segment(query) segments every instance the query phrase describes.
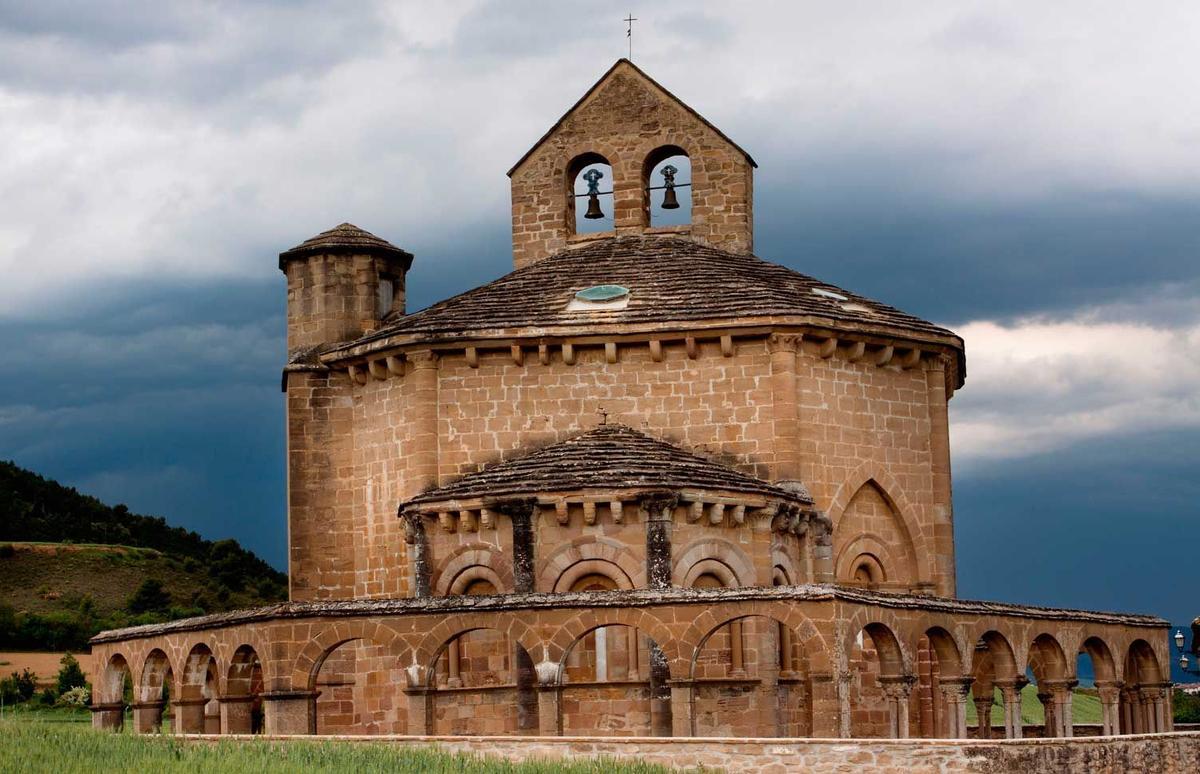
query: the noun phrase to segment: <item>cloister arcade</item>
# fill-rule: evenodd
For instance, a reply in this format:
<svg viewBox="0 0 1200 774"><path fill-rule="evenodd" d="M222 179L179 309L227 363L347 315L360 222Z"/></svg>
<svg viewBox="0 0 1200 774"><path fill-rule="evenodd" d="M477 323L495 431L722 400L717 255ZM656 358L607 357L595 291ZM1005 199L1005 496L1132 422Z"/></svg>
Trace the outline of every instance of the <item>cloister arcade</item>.
<svg viewBox="0 0 1200 774"><path fill-rule="evenodd" d="M474 594L439 598L292 604L105 633L92 644L98 671L93 723L112 730L122 725L124 674L133 677L133 730L144 734L160 728L167 707L176 733L532 735L1019 738L1024 735L1122 734L1171 730L1162 621L1149 617L1033 608L896 594L830 586L706 587L630 590L585 573L564 593L493 595L483 581ZM1070 708L1079 652L1090 658L1104 715L1101 727L1074 728ZM1046 712L1043 726L1022 726L1019 692L1032 677ZM977 718L991 718L996 703L1004 723L967 723L969 701Z"/></svg>

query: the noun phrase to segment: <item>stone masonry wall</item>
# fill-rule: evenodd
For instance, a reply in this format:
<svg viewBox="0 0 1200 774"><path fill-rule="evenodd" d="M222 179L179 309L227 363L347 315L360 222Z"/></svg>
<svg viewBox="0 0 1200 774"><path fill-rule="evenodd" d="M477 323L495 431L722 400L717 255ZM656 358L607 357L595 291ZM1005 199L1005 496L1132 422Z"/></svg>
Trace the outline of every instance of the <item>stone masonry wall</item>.
<svg viewBox="0 0 1200 774"><path fill-rule="evenodd" d="M445 482L490 463L526 453L532 447L561 440L606 420L624 423L731 463L751 474L770 479L779 472L771 357L763 339L739 341L733 357L723 357L716 342L700 344L698 358L688 358L682 345L665 345L663 362L653 362L648 347L622 346L618 363L606 363L602 347L578 348L575 365L566 365L554 351L547 366L530 357L517 367L506 352L481 352L475 369L459 354L447 354L436 360L436 382L419 395L418 373L353 387L341 376L342 395L353 399L352 465L329 469L328 487L337 492L336 512L349 537L357 564L353 596L372 598L406 596L411 593L407 553L396 505L432 484ZM865 487L888 498L878 517L892 521L871 528L874 535L907 542L917 563L915 581L937 584L938 555L953 548L935 541L928 396L924 371L849 362L841 353L824 360L806 347L796 355L801 477L821 508L833 516L837 546L844 549L856 536L837 533L837 524L856 493ZM549 517L537 520L539 568L559 548L575 540L613 539L625 546L634 565L644 564L643 524L581 526L579 518L564 529ZM511 556L511 531L506 519L498 529L449 534L429 529L435 590L439 571L465 552L487 549L502 557ZM737 545L758 564L756 584L770 585L769 558L757 563L756 553L770 554L770 545L750 546L747 529L713 528L706 534ZM420 436L421 421L436 427L432 444ZM701 537L677 531L676 550ZM437 416L421 418L419 414L435 399ZM421 474L421 465L436 468L436 477Z"/></svg>
<svg viewBox="0 0 1200 774"><path fill-rule="evenodd" d="M511 760L557 760L602 756L674 767L737 772L750 771L772 774L800 771L816 774L866 770L889 774L999 774L1006 771L1023 774L1190 774L1200 769L1200 733L1190 732L1147 736L1037 740L1008 740L990 743L944 740L880 740L712 739L696 740L565 737L554 739L534 737L409 737L389 739L387 743L425 747L432 745L444 751L496 757ZM380 738L357 737L355 741L376 741Z"/></svg>

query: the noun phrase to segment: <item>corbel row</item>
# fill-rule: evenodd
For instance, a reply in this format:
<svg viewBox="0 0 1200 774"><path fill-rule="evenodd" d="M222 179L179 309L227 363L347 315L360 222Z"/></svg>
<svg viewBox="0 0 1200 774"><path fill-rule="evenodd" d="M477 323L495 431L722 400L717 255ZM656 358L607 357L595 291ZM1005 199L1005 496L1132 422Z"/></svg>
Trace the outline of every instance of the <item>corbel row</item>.
<svg viewBox="0 0 1200 774"><path fill-rule="evenodd" d="M509 356L515 365L523 366L534 358L540 365L548 365L557 357L567 366L576 365L580 348L603 347L606 363L613 364L620 362L620 351L648 345L652 362L663 362L665 342L682 342L688 359L699 358L701 340L717 341L723 357L733 357L737 352L736 343L731 333L710 336L669 336L650 338L645 340L565 341L553 344L543 342L534 344L512 343L508 345ZM941 353L916 346L901 346L883 343L869 343L865 340L829 335L796 332L770 334L767 340L770 351L788 350L800 351L802 342L806 339L815 343L817 356L828 360L840 352L848 362L869 362L879 367L892 366L905 370L920 366L924 356L942 357ZM435 350L417 350L408 353L387 355L346 366L351 380L358 385L405 376L407 372L427 362L432 363L439 356ZM462 350L469 368L479 368L481 347L465 346ZM489 352L499 347L488 347Z"/></svg>

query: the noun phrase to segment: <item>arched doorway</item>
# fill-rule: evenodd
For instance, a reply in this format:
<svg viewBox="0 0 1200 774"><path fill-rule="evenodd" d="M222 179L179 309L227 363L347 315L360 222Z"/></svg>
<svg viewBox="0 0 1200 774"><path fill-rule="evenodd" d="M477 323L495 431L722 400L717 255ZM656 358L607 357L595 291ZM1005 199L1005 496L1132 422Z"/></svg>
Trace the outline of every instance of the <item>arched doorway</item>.
<svg viewBox="0 0 1200 774"><path fill-rule="evenodd" d="M256 650L251 645L240 645L231 659L226 681L226 694L221 697L223 726L227 734L261 734L263 727L263 703L264 679L262 665Z"/></svg>

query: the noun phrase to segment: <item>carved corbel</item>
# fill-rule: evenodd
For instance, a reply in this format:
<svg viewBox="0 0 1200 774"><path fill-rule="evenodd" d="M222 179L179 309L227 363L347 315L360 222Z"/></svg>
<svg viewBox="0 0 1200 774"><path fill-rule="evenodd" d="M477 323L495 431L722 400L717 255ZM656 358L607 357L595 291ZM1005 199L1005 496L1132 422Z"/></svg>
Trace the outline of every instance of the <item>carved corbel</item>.
<svg viewBox="0 0 1200 774"><path fill-rule="evenodd" d="M722 335L720 338L720 346L723 357L732 357L735 353L732 335Z"/></svg>
<svg viewBox="0 0 1200 774"><path fill-rule="evenodd" d="M657 362L662 362L663 358L663 352L661 340L654 339L649 341L649 347L652 361Z"/></svg>
<svg viewBox="0 0 1200 774"><path fill-rule="evenodd" d="M688 359L696 359L698 356L698 347L695 337L689 336L685 338L685 346Z"/></svg>
<svg viewBox="0 0 1200 774"><path fill-rule="evenodd" d="M564 526L568 525L569 519L569 514L568 503L564 500L555 501L556 519L558 524Z"/></svg>
<svg viewBox="0 0 1200 774"><path fill-rule="evenodd" d="M703 514L704 504L702 500L697 500L692 502L688 511L688 522L693 523L699 521Z"/></svg>
<svg viewBox="0 0 1200 774"><path fill-rule="evenodd" d="M594 525L596 522L596 502L585 501L583 504L583 517L585 525Z"/></svg>
<svg viewBox="0 0 1200 774"><path fill-rule="evenodd" d="M892 360L894 353L894 347L891 345L885 345L877 351L874 359L875 365L882 367L888 365Z"/></svg>
<svg viewBox="0 0 1200 774"><path fill-rule="evenodd" d="M539 363L544 366L549 364L550 360L548 345L544 344L538 344L538 351Z"/></svg>
<svg viewBox="0 0 1200 774"><path fill-rule="evenodd" d="M866 345L865 341L856 341L850 345L847 351L847 360L850 362L858 362L864 357L866 350Z"/></svg>
<svg viewBox="0 0 1200 774"><path fill-rule="evenodd" d="M473 510L463 510L459 511L459 525L463 532L475 532L477 527Z"/></svg>
<svg viewBox="0 0 1200 774"><path fill-rule="evenodd" d="M734 507L731 513L731 519L734 524L741 525L745 523L745 518L746 506L743 504L739 504Z"/></svg>
<svg viewBox="0 0 1200 774"><path fill-rule="evenodd" d="M618 350L616 342L605 342L605 352L606 362L609 364L614 364L618 362Z"/></svg>
<svg viewBox="0 0 1200 774"><path fill-rule="evenodd" d="M496 529L496 524L495 515L493 511L487 508L482 508L480 511L480 517L479 519L480 527L484 529Z"/></svg>
<svg viewBox="0 0 1200 774"><path fill-rule="evenodd" d="M786 351L795 352L797 351L804 338L803 334L797 333L772 333L767 338L767 347L769 353L773 353Z"/></svg>
<svg viewBox="0 0 1200 774"><path fill-rule="evenodd" d="M574 346L570 343L563 343L561 346L562 356L564 364L569 365L574 365L576 361Z"/></svg>
<svg viewBox="0 0 1200 774"><path fill-rule="evenodd" d="M465 347L465 356L467 364L472 368L475 369L479 367L478 352L476 347Z"/></svg>
<svg viewBox="0 0 1200 774"><path fill-rule="evenodd" d="M518 366L523 366L524 362L524 351L520 344L514 344L510 346L510 353L514 364Z"/></svg>
<svg viewBox="0 0 1200 774"><path fill-rule="evenodd" d="M404 376L404 360L398 356L392 355L385 358L387 368L391 375L399 377Z"/></svg>
<svg viewBox="0 0 1200 774"><path fill-rule="evenodd" d="M362 371L360 367L353 364L348 366L348 374L352 383L359 385L365 385L368 380L367 374Z"/></svg>
<svg viewBox="0 0 1200 774"><path fill-rule="evenodd" d="M439 524L443 531L449 533L454 533L456 530L456 524L451 512L438 512L438 518Z"/></svg>
<svg viewBox="0 0 1200 774"><path fill-rule="evenodd" d="M368 369L371 376L378 381L384 381L388 378L389 374L385 361L381 359L368 360Z"/></svg>
<svg viewBox="0 0 1200 774"><path fill-rule="evenodd" d="M723 522L725 506L723 503L715 503L710 506L709 513L709 523L712 525L719 525Z"/></svg>
<svg viewBox="0 0 1200 774"><path fill-rule="evenodd" d="M618 500L614 500L609 503L609 506L613 522L619 524L624 523L624 509L622 501Z"/></svg>
<svg viewBox="0 0 1200 774"><path fill-rule="evenodd" d="M907 351L904 356L900 359L899 364L901 368L907 370L919 365L921 358L921 351L918 347Z"/></svg>
<svg viewBox="0 0 1200 774"><path fill-rule="evenodd" d="M835 337L826 338L819 346L818 351L819 356L823 359L828 359L834 355L838 346L838 339Z"/></svg>

